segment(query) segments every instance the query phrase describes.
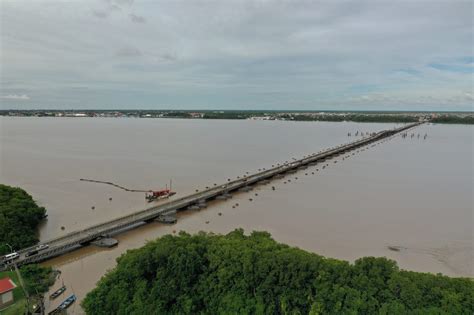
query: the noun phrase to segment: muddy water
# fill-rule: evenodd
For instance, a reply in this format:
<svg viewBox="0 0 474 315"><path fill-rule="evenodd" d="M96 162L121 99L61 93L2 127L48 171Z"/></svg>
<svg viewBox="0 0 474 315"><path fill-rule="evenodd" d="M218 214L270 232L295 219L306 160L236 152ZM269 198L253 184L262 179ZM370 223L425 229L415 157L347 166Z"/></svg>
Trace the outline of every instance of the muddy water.
<svg viewBox="0 0 474 315"><path fill-rule="evenodd" d="M339 157L324 169L319 165L261 186L248 193L239 193L226 202L214 202L207 209L180 214L177 225L169 226L155 223L119 236L119 247L109 250L89 247L48 262L62 270L62 280L81 300L100 277L115 264L115 258L130 248L135 248L161 235L181 230L192 232L202 230L225 233L238 227L248 230L267 230L279 241L332 257L350 260L369 255L389 257L396 260L402 268L458 276L473 276L473 128L469 126L455 126L425 125L414 130L415 134L428 134L428 138L396 138L346 158ZM257 169L353 140L346 133L358 131L375 131L395 127L391 124L307 123L261 121L216 121L194 120L1 118L0 141L1 145L0 182L22 187L31 193L37 201L48 209L49 218L41 228L40 237L44 240L148 206L142 193L129 193L110 186L78 181L83 178L111 181L132 189L159 189L172 179L174 189L181 196ZM82 313L77 305L73 313ZM389 250L388 246L396 247L398 251Z"/></svg>

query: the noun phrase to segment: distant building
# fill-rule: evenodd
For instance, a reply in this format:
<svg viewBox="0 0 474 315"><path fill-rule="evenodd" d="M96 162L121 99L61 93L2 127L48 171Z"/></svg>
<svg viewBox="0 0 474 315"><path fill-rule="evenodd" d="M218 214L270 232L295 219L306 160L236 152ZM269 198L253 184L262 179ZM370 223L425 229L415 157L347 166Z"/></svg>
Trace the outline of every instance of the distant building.
<svg viewBox="0 0 474 315"><path fill-rule="evenodd" d="M198 112L193 112L189 113L192 119L193 118L202 118L203 116L203 114Z"/></svg>
<svg viewBox="0 0 474 315"><path fill-rule="evenodd" d="M15 283L8 277L0 279L0 310L1 310L14 303L14 300L13 291L16 287Z"/></svg>
<svg viewBox="0 0 474 315"><path fill-rule="evenodd" d="M252 116L247 119L254 120L274 120L274 118L270 116Z"/></svg>

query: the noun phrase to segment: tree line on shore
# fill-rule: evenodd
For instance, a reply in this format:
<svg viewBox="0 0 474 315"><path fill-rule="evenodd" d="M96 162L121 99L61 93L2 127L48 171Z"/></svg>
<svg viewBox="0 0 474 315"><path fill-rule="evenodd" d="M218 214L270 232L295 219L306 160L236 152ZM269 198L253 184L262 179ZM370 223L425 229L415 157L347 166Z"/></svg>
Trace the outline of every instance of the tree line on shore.
<svg viewBox="0 0 474 315"><path fill-rule="evenodd" d="M56 117L74 116L74 114L78 114L82 117L131 117L154 118L172 118L195 119L234 119L265 118L270 120L279 119L294 121L326 121L331 122L352 121L354 122L407 123L419 121L420 118L427 119L433 123L448 124L474 124L474 114L467 112L458 113L456 112L387 112L359 111L335 112L325 111L321 112L307 111L309 112L297 111L290 112L284 111L220 110L106 110L84 110L79 112L72 110L0 110L0 116L15 116Z"/></svg>
<svg viewBox="0 0 474 315"><path fill-rule="evenodd" d="M379 123L411 123L419 121L420 117L416 115L410 115L402 113L396 114L389 114L345 113L335 114L331 113L325 114L287 113L271 114L263 112L243 111L223 111L219 112L203 112L200 119L248 119L254 117L261 117L268 116L272 119L276 119L292 121L317 121L338 122L349 121L356 122ZM430 122L442 124L474 124L474 115L465 115L463 116L451 114L443 114L430 119ZM191 112L183 111L172 111L163 114L163 118L195 118Z"/></svg>
<svg viewBox="0 0 474 315"><path fill-rule="evenodd" d="M46 216L46 209L37 205L33 198L27 192L20 188L0 184L0 256L27 247L32 246L38 243L37 228L40 223ZM21 288L17 275L13 269L0 272L0 278L9 277L14 280L18 287L14 291L15 301L21 307L12 309L12 312L20 311L24 313L22 308L27 306L19 303L25 298L24 291L28 292L31 300L42 299L42 295L47 292L50 286L54 284L56 274L51 267L45 267L35 264L21 266L20 271L25 288Z"/></svg>
<svg viewBox="0 0 474 315"><path fill-rule="evenodd" d="M168 235L151 242L139 249L131 250L117 259L117 266L106 274L86 297L82 304L87 314L93 315L106 314L474 314L474 285L470 278L450 278L446 276L400 270L395 262L385 258L363 257L352 264L345 261L327 258L275 242L267 232L255 232L247 236L239 229L225 235L217 235L201 232L193 236L182 232L178 236Z"/></svg>
<svg viewBox="0 0 474 315"><path fill-rule="evenodd" d="M432 123L455 124L474 124L474 115L464 116L456 116L444 115L442 116L436 117L431 120Z"/></svg>
<svg viewBox="0 0 474 315"><path fill-rule="evenodd" d="M20 188L0 184L0 255L6 254L13 250L18 250L38 243L37 228L40 223L46 216L46 209L37 205L31 196L27 192Z"/></svg>

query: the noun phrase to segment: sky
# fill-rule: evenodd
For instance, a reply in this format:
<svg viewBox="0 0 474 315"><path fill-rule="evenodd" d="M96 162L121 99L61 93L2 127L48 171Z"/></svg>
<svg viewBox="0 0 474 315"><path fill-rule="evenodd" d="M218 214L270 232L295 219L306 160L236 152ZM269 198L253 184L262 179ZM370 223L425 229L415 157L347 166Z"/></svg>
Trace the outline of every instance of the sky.
<svg viewBox="0 0 474 315"><path fill-rule="evenodd" d="M170 109L315 110L449 110L472 111L474 102L473 82L474 58L473 22L474 1L450 0L432 0L282 1L269 1L93 0L0 0L0 109Z"/></svg>

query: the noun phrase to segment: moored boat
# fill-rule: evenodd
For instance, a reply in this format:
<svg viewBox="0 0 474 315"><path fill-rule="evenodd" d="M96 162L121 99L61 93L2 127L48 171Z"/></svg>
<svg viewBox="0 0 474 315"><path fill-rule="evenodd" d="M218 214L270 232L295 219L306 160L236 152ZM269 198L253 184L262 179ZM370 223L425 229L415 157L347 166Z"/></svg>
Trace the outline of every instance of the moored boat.
<svg viewBox="0 0 474 315"><path fill-rule="evenodd" d="M50 295L50 299L54 299L61 295L66 289L66 285L65 287L64 285L55 291Z"/></svg>
<svg viewBox="0 0 474 315"><path fill-rule="evenodd" d="M76 301L76 297L75 294L73 294L70 296L59 305L58 308L60 310L64 310L66 309Z"/></svg>

